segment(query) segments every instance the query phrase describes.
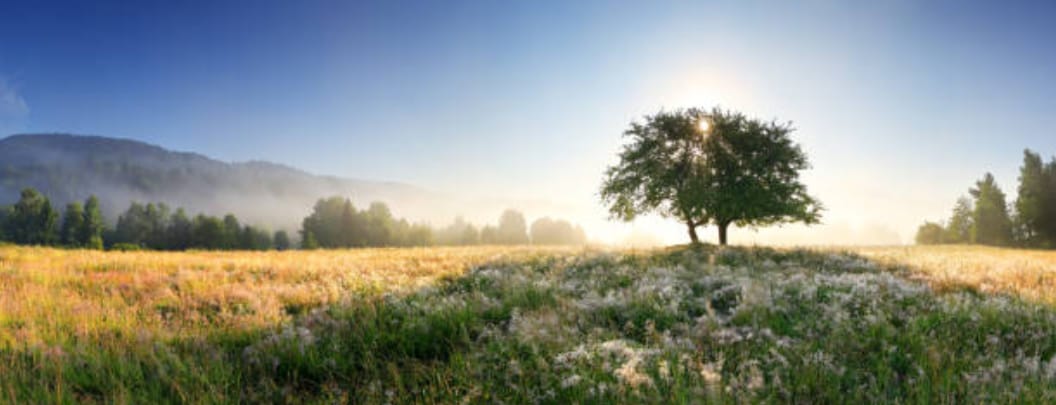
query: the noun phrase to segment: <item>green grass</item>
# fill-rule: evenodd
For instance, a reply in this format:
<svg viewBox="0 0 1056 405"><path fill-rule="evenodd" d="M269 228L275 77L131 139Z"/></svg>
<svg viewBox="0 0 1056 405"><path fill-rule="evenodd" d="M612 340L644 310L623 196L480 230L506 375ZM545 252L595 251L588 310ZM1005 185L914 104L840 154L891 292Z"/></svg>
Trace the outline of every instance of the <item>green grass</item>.
<svg viewBox="0 0 1056 405"><path fill-rule="evenodd" d="M0 401L23 403L84 402L162 403L293 402L318 403L612 403L616 402L681 403L800 402L811 403L1052 403L1056 398L1056 312L1049 306L1006 296L954 290L933 291L928 285L906 280L904 269L883 267L856 255L799 250L679 248L645 254L603 253L552 253L476 264L467 274L444 277L431 286L391 293L358 292L336 303L300 309L279 325L245 330L217 329L206 335L167 339L133 336L102 336L41 347L15 346L0 349ZM99 344L100 338L124 344Z"/></svg>

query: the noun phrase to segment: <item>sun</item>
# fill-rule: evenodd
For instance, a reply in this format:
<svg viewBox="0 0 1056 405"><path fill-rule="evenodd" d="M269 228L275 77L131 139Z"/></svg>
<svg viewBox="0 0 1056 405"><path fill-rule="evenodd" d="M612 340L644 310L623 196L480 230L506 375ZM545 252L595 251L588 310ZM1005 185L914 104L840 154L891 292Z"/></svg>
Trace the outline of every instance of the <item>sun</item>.
<svg viewBox="0 0 1056 405"><path fill-rule="evenodd" d="M710 128L710 124L708 120L706 119L702 119L698 122L698 126L701 132L707 134Z"/></svg>

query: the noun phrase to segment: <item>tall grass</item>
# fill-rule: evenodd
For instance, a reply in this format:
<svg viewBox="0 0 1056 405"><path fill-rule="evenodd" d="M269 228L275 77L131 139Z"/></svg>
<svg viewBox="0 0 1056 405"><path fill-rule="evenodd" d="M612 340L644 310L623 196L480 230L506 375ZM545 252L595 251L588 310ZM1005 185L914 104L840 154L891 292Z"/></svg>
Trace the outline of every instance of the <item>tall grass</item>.
<svg viewBox="0 0 1056 405"><path fill-rule="evenodd" d="M270 253L107 253L0 247L0 401L16 403L85 402L152 403L188 402L453 403L457 402L582 403L898 402L902 403L1053 402L1056 395L1056 311L1031 297L962 288L944 288L919 277L926 265L898 262L878 251L857 254L800 250L681 248L640 253L520 248L396 249ZM1005 251L978 251L980 263L1000 263ZM942 250L906 252L906 261Z"/></svg>
<svg viewBox="0 0 1056 405"><path fill-rule="evenodd" d="M879 247L857 248L855 252L889 266L900 267L909 272L908 276L928 282L932 287L940 290L951 289L967 289L986 294L1009 294L1042 303L1056 304L1056 251L999 248L995 247L958 245L940 245L936 246Z"/></svg>

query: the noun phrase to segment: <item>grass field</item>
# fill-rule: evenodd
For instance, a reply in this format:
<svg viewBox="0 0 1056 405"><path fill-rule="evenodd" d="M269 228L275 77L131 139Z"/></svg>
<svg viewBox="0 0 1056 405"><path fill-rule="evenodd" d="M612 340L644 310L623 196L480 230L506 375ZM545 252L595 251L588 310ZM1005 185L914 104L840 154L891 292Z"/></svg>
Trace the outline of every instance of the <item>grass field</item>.
<svg viewBox="0 0 1056 405"><path fill-rule="evenodd" d="M203 402L472 403L752 402L1051 403L1056 399L1056 315L1054 289L1055 253L973 247L934 247L788 250L699 247L638 252L498 247L276 252L111 253L0 246L0 403L98 402L135 403Z"/></svg>
<svg viewBox="0 0 1056 405"><path fill-rule="evenodd" d="M921 246L874 248L860 248L853 251L884 264L904 266L911 270L916 278L927 282L937 290L969 288L984 293L1008 294L1039 302L1056 305L1056 251L1009 249L981 246L941 245L937 246Z"/></svg>

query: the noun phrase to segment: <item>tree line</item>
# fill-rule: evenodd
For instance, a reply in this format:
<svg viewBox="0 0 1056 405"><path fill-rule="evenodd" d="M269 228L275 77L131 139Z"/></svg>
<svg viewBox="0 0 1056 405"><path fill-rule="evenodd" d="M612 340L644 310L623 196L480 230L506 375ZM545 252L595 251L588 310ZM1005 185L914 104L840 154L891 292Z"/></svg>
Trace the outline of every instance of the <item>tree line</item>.
<svg viewBox="0 0 1056 405"><path fill-rule="evenodd" d="M10 206L0 206L0 240L25 245L60 246L74 248L129 250L136 249L167 250L201 249L206 250L287 250L295 247L290 235L282 229L273 233L261 227L241 223L234 214L221 217L199 214L192 217L182 208L172 209L164 203L132 203L117 219L113 227L109 227L101 212L99 200L93 195L83 203L70 203L61 212L53 207L47 197L33 188L22 190L19 201ZM450 226L434 229L426 224L412 223L402 218L396 218L386 204L376 201L363 210L357 210L349 198L331 197L318 200L311 214L304 219L299 233L300 247L305 249L367 247L497 244L548 244L581 245L587 242L583 229L563 220L540 218L528 228L523 214L513 210L504 211L497 226L487 225L479 229L458 216Z"/></svg>
<svg viewBox="0 0 1056 405"><path fill-rule="evenodd" d="M443 228L438 229L435 234L435 243L439 245L507 245L531 243L538 245L582 245L587 243L587 238L583 228L564 220L545 217L535 220L528 228L524 217L520 212L513 210L506 210L500 217L497 225L488 225L478 228L461 217L457 217L453 223Z"/></svg>
<svg viewBox="0 0 1056 405"><path fill-rule="evenodd" d="M19 200L15 205L0 208L0 239L18 244L37 245L53 245L60 244L93 248L102 248L105 225L99 207L99 200L94 196L89 197L83 206L79 203L70 203L59 226L59 212L53 208L48 198L30 187L21 191Z"/></svg>
<svg viewBox="0 0 1056 405"><path fill-rule="evenodd" d="M443 228L435 229L425 224L413 224L404 219L395 218L385 203L374 202L365 209L359 211L350 199L335 196L319 200L314 206L311 214L303 220L300 232L303 248L317 248L380 247L385 246L478 245L482 244L497 245L539 244L544 245L583 245L588 241L582 228L563 220L556 220L546 217L536 220L529 229L523 214L514 210L506 210L502 214L497 225L486 225L479 229L458 216L453 223Z"/></svg>
<svg viewBox="0 0 1056 405"><path fill-rule="evenodd" d="M1056 157L1045 163L1039 154L1028 149L1024 153L1023 162L1020 171L1016 199L1010 205L1006 201L1006 196L990 173L986 173L969 191L969 195L958 198L949 220L935 222L927 221L919 227L916 236L916 243L921 244L967 243L1000 246L1013 246L1043 248L1056 248Z"/></svg>
<svg viewBox="0 0 1056 405"><path fill-rule="evenodd" d="M15 205L0 208L0 240L25 245L58 246L75 248L128 250L133 249L173 250L197 249L220 250L241 249L248 250L287 249L291 247L290 239L285 231L270 233L261 228L249 225L242 225L234 215L228 214L222 218L200 214L191 218L182 207L173 211L164 203L132 203L126 211L119 216L114 227L109 227L103 217L98 198L92 195L83 204L75 202L68 204L61 213L51 205L50 200L34 188L23 189Z"/></svg>

